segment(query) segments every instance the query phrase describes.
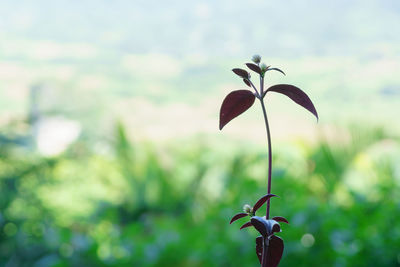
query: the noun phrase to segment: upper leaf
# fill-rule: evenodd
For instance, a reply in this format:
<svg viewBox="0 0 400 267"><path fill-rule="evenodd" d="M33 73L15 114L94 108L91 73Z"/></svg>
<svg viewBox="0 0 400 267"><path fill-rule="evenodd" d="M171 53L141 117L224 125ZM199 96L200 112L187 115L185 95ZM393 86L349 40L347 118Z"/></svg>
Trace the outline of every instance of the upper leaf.
<svg viewBox="0 0 400 267"><path fill-rule="evenodd" d="M248 216L248 214L246 213L239 213L235 215L234 215L231 220L230 223L231 224L235 221L241 218Z"/></svg>
<svg viewBox="0 0 400 267"><path fill-rule="evenodd" d="M221 130L227 123L244 112L252 106L255 100L255 96L251 91L247 90L238 90L232 92L226 96L221 106L220 113L219 129Z"/></svg>
<svg viewBox="0 0 400 267"><path fill-rule="evenodd" d="M292 85L286 84L277 84L279 85L275 85L268 88L265 93L270 92L268 91L277 92L286 95L296 103L300 105L312 113L317 119L318 121L318 115L316 110L312 102L305 92L304 92L300 89L299 88Z"/></svg>
<svg viewBox="0 0 400 267"><path fill-rule="evenodd" d="M265 71L269 71L274 70L280 72L284 75L286 75L283 71L278 68L269 68Z"/></svg>
<svg viewBox="0 0 400 267"><path fill-rule="evenodd" d="M238 68L235 68L231 70L237 75L243 78L244 78L248 79L250 76L248 72L246 70Z"/></svg>
<svg viewBox="0 0 400 267"><path fill-rule="evenodd" d="M253 207L253 211L254 213L268 200L272 197L273 197L277 196L273 194L268 194L264 196L259 199Z"/></svg>
<svg viewBox="0 0 400 267"><path fill-rule="evenodd" d="M247 86L251 87L251 86L250 82L246 79L244 77L243 81Z"/></svg>
<svg viewBox="0 0 400 267"><path fill-rule="evenodd" d="M278 222L283 222L289 224L288 220L285 218L280 216L276 216L272 218L274 220Z"/></svg>
<svg viewBox="0 0 400 267"><path fill-rule="evenodd" d="M259 66L255 64L251 63L246 63L246 66L250 69L259 74L261 74L261 70Z"/></svg>
<svg viewBox="0 0 400 267"><path fill-rule="evenodd" d="M244 229L244 228L252 226L251 222L248 222L244 224L240 227L240 230Z"/></svg>
<svg viewBox="0 0 400 267"><path fill-rule="evenodd" d="M265 238L269 237L269 236L273 235L274 232L279 232L281 231L280 226L278 222L274 220L268 220L264 217L254 216L251 219L251 223L261 235Z"/></svg>

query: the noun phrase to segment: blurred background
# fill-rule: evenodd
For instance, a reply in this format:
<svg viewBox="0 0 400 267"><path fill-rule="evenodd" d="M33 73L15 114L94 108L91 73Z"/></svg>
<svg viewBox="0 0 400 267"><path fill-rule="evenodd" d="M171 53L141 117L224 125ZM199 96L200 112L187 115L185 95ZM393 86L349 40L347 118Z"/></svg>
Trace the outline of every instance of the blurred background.
<svg viewBox="0 0 400 267"><path fill-rule="evenodd" d="M267 157L265 130L259 104L227 125L221 133L218 129L218 112L223 99L230 91L245 88L241 80L231 72L231 68L242 67L255 54L260 54L266 64L283 69L287 75L269 71L266 84L289 83L302 88L314 102L320 117L318 125L312 115L283 96L272 94L267 96L266 102L273 138L273 192L281 197L272 200L271 215L286 217L290 222L279 235L285 240L285 251L280 266L400 266L400 170L400 2L396 0L348 1L241 1L122 1L89 0L75 1L26 0L16 1L1 0L0 9L0 266L257 266L254 238L258 235L254 229L239 230L240 222L229 225L231 216L266 193Z"/></svg>

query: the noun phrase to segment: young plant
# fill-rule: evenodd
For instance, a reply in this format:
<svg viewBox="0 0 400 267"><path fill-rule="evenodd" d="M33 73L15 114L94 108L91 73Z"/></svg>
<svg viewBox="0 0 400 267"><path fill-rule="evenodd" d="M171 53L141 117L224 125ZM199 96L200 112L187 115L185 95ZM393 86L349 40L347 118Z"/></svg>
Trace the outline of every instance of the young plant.
<svg viewBox="0 0 400 267"><path fill-rule="evenodd" d="M256 240L256 253L262 267L273 267L278 266L282 256L284 248L284 244L282 239L274 234L282 231L279 222L290 223L284 217L276 216L270 219L270 198L277 196L271 193L272 171L272 154L270 130L264 100L268 92L276 92L285 95L295 102L309 111L318 119L318 114L310 98L300 89L292 85L286 84L280 84L274 85L265 90L264 87L264 80L265 76L268 71L277 71L285 75L283 71L277 68L272 68L262 63L260 55L255 55L252 59L253 63L245 63L249 69L258 74L260 84L258 90L253 83L249 72L240 68L234 68L232 71L241 78L246 85L254 90L254 92L249 90L237 90L232 92L227 95L222 104L220 111L219 129L221 130L230 121L244 112L252 106L257 98L260 102L266 127L268 151L268 169L267 194L260 198L253 207L246 204L243 209L245 212L234 215L230 222L231 223L241 218L249 216L250 220L241 226L240 229L252 226L261 234ZM256 211L266 202L266 215L261 217L256 216Z"/></svg>

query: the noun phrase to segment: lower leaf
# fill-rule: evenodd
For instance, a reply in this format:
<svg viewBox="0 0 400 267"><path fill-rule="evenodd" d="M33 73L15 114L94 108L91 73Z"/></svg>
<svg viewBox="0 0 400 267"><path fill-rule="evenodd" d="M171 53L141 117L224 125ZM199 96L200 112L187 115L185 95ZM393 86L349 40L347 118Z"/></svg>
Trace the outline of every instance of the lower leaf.
<svg viewBox="0 0 400 267"><path fill-rule="evenodd" d="M267 252L267 265L262 267L277 267L279 264L283 254L284 248L284 243L282 239L279 237L275 235L271 236L269 240L269 244ZM262 236L260 236L256 238L256 253L260 263L261 265L262 263L263 244L263 240Z"/></svg>

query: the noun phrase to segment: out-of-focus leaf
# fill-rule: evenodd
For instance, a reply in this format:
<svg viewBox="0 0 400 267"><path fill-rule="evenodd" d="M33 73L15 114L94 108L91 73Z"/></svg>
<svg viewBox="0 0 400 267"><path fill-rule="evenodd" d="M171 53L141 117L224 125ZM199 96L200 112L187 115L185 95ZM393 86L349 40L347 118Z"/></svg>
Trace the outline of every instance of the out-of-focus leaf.
<svg viewBox="0 0 400 267"><path fill-rule="evenodd" d="M247 86L251 87L251 84L250 83L247 79L243 79L243 81Z"/></svg>
<svg viewBox="0 0 400 267"><path fill-rule="evenodd" d="M230 223L231 224L235 221L241 218L248 216L248 214L246 213L239 213L235 215L234 215L231 220Z"/></svg>
<svg viewBox="0 0 400 267"><path fill-rule="evenodd" d="M275 85L268 88L265 93L270 92L275 92L283 94L287 96L295 102L309 111L318 119L318 115L313 103L307 95L307 94L297 87L287 84L277 84L279 85Z"/></svg>
<svg viewBox="0 0 400 267"><path fill-rule="evenodd" d="M255 96L251 91L247 90L238 90L232 92L226 96L221 106L220 113L220 119L219 128L220 130L230 121L244 112L252 106L255 100Z"/></svg>
<svg viewBox="0 0 400 267"><path fill-rule="evenodd" d="M273 220L269 220L265 219L265 217L254 216L251 218L251 222L252 224L261 235L266 238L267 237L271 236L274 232L280 232L280 227L279 223Z"/></svg>
<svg viewBox="0 0 400 267"><path fill-rule="evenodd" d="M289 224L288 220L285 218L280 216L276 216L272 218L274 220L278 222L283 222Z"/></svg>
<svg viewBox="0 0 400 267"><path fill-rule="evenodd" d="M251 222L248 222L244 224L240 227L240 231L241 230L248 227L252 226Z"/></svg>
<svg viewBox="0 0 400 267"><path fill-rule="evenodd" d="M280 72L284 75L286 75L283 71L278 68L269 68L265 71L269 71L274 70Z"/></svg>
<svg viewBox="0 0 400 267"><path fill-rule="evenodd" d="M246 63L246 66L250 69L259 74L261 74L261 70L259 66L255 64L251 63Z"/></svg>
<svg viewBox="0 0 400 267"><path fill-rule="evenodd" d="M249 78L250 76L248 72L246 70L238 68L235 68L231 70L237 75L243 78Z"/></svg>
<svg viewBox="0 0 400 267"><path fill-rule="evenodd" d="M272 197L273 197L277 196L273 194L268 194L264 196L259 199L253 207L253 212L255 212L268 200Z"/></svg>

